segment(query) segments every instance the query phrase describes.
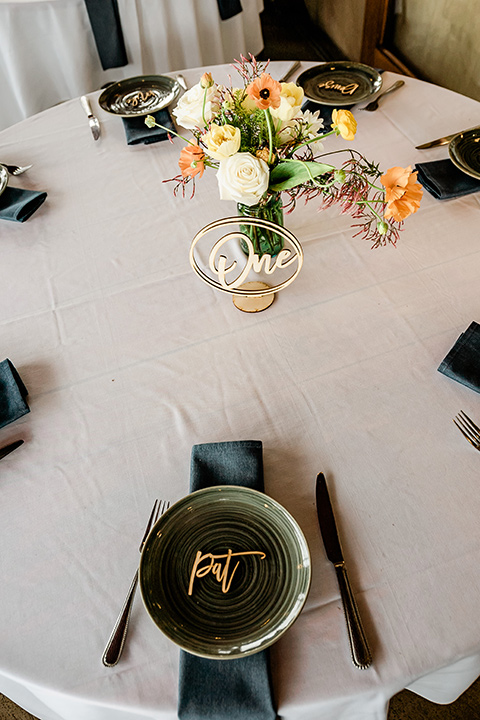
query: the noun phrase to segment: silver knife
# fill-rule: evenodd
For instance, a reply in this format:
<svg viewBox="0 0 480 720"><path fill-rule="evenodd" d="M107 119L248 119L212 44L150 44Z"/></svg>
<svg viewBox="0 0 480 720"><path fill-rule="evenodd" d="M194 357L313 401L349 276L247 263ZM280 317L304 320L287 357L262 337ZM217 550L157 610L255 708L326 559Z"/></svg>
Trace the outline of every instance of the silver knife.
<svg viewBox="0 0 480 720"><path fill-rule="evenodd" d="M301 65L301 61L295 61L288 69L286 72L279 81L280 82L286 82L297 69Z"/></svg>
<svg viewBox="0 0 480 720"><path fill-rule="evenodd" d="M97 118L93 115L90 103L86 96L82 96L80 99L81 104L89 120L90 127L94 140L98 140L100 136L100 124Z"/></svg>
<svg viewBox="0 0 480 720"><path fill-rule="evenodd" d="M480 129L480 126L474 126L476 127L469 128L437 139L420 145L414 148L420 150L439 146L447 144L455 137L463 133L471 130Z"/></svg>
<svg viewBox="0 0 480 720"><path fill-rule="evenodd" d="M364 633L356 602L349 581L332 508L324 474L318 473L316 487L316 500L317 512L321 533L327 556L335 568L344 610L352 659L355 666L361 669L367 668L372 662L372 656Z"/></svg>

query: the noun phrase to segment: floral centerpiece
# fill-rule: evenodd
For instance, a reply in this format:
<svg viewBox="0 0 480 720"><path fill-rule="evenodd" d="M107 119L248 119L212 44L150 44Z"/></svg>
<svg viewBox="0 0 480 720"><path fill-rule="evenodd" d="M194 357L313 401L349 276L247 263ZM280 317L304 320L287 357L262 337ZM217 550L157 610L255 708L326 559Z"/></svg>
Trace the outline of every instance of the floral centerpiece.
<svg viewBox="0 0 480 720"><path fill-rule="evenodd" d="M318 197L321 208L336 204L353 217L356 233L371 241L373 247L396 243L403 221L418 210L423 191L410 167L393 167L383 174L378 166L353 148L325 152L322 142L329 136L340 136L347 141L354 140L357 124L352 112L342 109L333 109L331 128L325 128L319 111L302 110L304 91L294 83L279 83L266 72L268 64L259 62L251 55L248 59L243 57L233 65L243 80L243 87L221 86L215 83L210 73L205 73L197 84L182 95L173 113L178 125L191 131L193 139L179 137L186 142L179 159L180 174L166 182L175 182L175 194L190 184L194 195L196 179L202 177L206 168L215 168L220 198L236 201L239 214L266 218L283 225L283 209L291 212L300 198L306 202ZM253 233L252 241L258 254L278 252L275 234L249 226L248 231ZM338 166L326 161L339 153L346 159ZM144 120L149 127L158 125L151 115Z"/></svg>

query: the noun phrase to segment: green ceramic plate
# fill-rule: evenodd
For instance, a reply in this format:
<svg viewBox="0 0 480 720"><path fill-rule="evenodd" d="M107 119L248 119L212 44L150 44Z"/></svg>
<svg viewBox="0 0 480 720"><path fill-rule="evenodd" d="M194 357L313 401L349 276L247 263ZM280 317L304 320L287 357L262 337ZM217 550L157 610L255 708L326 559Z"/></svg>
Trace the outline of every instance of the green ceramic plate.
<svg viewBox="0 0 480 720"><path fill-rule="evenodd" d="M451 160L460 170L469 175L476 178L480 178L480 130L476 129L461 133L453 138L449 144L449 152Z"/></svg>
<svg viewBox="0 0 480 720"><path fill-rule="evenodd" d="M363 101L379 91L382 86L382 76L372 67L359 63L347 61L336 61L322 64L308 69L299 76L296 82L304 91L306 97L315 102L328 106L341 107L355 104Z"/></svg>
<svg viewBox="0 0 480 720"><path fill-rule="evenodd" d="M100 107L110 113L123 117L137 117L146 116L166 107L176 99L181 89L177 81L167 76L155 75L147 75L129 78L109 85L101 94L98 100Z"/></svg>
<svg viewBox="0 0 480 720"><path fill-rule="evenodd" d="M157 522L148 538L142 553L140 568L140 586L145 605L154 622L173 642L192 654L215 659L230 659L255 653L276 642L297 618L305 602L310 585L311 569L309 550L303 533L294 519L281 505L263 493L241 487L217 486L192 493L175 504Z"/></svg>

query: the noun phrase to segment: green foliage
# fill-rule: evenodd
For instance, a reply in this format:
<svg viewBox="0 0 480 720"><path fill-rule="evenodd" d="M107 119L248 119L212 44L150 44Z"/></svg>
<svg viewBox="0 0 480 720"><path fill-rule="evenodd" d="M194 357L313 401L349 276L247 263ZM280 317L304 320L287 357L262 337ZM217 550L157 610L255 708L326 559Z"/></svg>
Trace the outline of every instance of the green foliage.
<svg viewBox="0 0 480 720"><path fill-rule="evenodd" d="M278 191L288 190L302 184L306 183L335 169L332 165L315 162L311 162L296 160L281 161L271 170L270 177L269 190Z"/></svg>

